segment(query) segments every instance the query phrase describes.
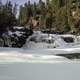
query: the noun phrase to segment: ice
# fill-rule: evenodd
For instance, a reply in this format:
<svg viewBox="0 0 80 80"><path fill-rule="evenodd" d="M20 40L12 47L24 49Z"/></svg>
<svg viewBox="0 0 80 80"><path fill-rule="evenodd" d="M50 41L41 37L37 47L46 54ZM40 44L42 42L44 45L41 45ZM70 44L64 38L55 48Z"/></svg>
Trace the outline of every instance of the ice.
<svg viewBox="0 0 80 80"><path fill-rule="evenodd" d="M54 62L54 60L57 60L58 59L58 60L61 60L61 62L63 62L63 60L68 60L68 59L66 59L67 58L61 57L61 56L56 56L56 55L50 54L50 55L45 52L45 50L42 51L43 53L42 55L40 52L37 52L38 50L36 51L36 50L24 50L24 49L19 49L19 48L0 48L0 62L29 62L30 63L30 62L35 62L36 63L36 62L42 62L43 63L43 62L50 62L51 61L51 62ZM36 52L37 52L37 53Z"/></svg>
<svg viewBox="0 0 80 80"><path fill-rule="evenodd" d="M22 47L24 48L28 47L26 48L31 48L35 49L33 48L37 49L40 48L38 49L49 48L54 48L52 49L57 48L70 48L75 47L80 45L80 36L73 35L69 34L62 35L50 34L46 34L42 33L39 31L35 31L34 34L27 39L26 44ZM70 37L74 39L74 42L72 43L68 43L64 41L61 37ZM51 41L51 43L48 42Z"/></svg>
<svg viewBox="0 0 80 80"><path fill-rule="evenodd" d="M52 63L56 62L56 60L59 62L70 61L66 58L61 56L57 56L57 54L69 54L73 53L72 54L76 53L80 53L80 36L70 35L69 34L65 35L48 34L45 34L39 31L34 31L34 34L31 36L26 40L26 44L21 48L0 48L0 62L42 62L40 63L45 62L52 62ZM75 39L73 43L67 43L60 37L73 37ZM10 34L12 34L11 32Z"/></svg>

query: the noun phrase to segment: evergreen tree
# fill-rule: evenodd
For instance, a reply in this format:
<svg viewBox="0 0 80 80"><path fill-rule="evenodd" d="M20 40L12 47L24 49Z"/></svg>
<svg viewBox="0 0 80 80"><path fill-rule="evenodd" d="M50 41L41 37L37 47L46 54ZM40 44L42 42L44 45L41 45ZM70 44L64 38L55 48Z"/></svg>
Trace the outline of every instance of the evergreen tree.
<svg viewBox="0 0 80 80"><path fill-rule="evenodd" d="M17 13L17 6L18 6L15 2L13 9L13 13L16 17Z"/></svg>
<svg viewBox="0 0 80 80"><path fill-rule="evenodd" d="M0 1L0 14L1 14L3 6L3 5L1 1L1 0Z"/></svg>
<svg viewBox="0 0 80 80"><path fill-rule="evenodd" d="M7 27L11 27L15 25L16 19L14 14L13 16L12 8L13 10L13 6L10 1L8 3L8 0L4 6L3 4L1 9L0 16L0 30L6 30Z"/></svg>

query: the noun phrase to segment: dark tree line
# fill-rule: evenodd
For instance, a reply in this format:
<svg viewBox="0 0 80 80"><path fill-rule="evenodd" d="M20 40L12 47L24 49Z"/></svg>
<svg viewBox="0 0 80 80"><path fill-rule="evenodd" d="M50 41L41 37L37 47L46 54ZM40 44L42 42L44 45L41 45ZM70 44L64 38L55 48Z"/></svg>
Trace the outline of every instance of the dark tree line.
<svg viewBox="0 0 80 80"><path fill-rule="evenodd" d="M11 27L17 24L16 21L17 23L16 16L16 12L17 8L16 10L17 7L15 3L14 7L10 1L5 2L7 3L6 4L2 4L1 0L0 3L0 31L4 31L9 27Z"/></svg>
<svg viewBox="0 0 80 80"><path fill-rule="evenodd" d="M20 25L24 25L23 26L27 25L29 20L30 20L31 17L35 17L34 18L38 15L39 15L39 26L37 26L41 29L50 29L48 30L54 29L55 31L66 32L77 32L77 29L75 27L76 19L75 20L72 14L73 11L76 11L78 14L80 10L80 1L78 0L46 0L46 3L45 3L41 0L38 1L40 2L36 4L34 1L34 4L31 4L29 0L29 2L24 4L24 6L20 6L20 12L19 19ZM77 18L78 16L79 15L74 16Z"/></svg>
<svg viewBox="0 0 80 80"><path fill-rule="evenodd" d="M18 11L17 10L17 6L15 3L14 7L10 1L6 2L6 4L2 4L1 0L0 3L0 29L4 29L5 28L6 30L6 27L11 27L15 25L22 26L27 26L29 23L30 21L30 26L33 26L32 20L31 22L30 19L36 19L34 20L38 21L38 25L36 26L40 27L38 28L42 30L43 29L47 29L52 30L52 29L56 31L57 33L57 31L64 32L79 32L80 28L79 30L80 22L79 24L80 18L79 16L80 12L80 1L78 0L46 0L46 2L45 4L42 0L38 0L40 1L38 3L34 2L32 5L30 1L26 2L25 4L20 6L19 10L19 14L18 19L16 19L16 15ZM75 12L77 13L73 16L72 13Z"/></svg>

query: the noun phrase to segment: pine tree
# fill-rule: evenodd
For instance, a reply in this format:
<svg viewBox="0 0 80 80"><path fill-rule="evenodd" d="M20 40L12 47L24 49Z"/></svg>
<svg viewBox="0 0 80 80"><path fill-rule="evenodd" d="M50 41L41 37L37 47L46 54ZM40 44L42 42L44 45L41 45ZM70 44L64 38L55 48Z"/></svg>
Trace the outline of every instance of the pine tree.
<svg viewBox="0 0 80 80"><path fill-rule="evenodd" d="M2 11L3 5L1 1L1 0L0 1L0 14Z"/></svg>
<svg viewBox="0 0 80 80"><path fill-rule="evenodd" d="M15 2L13 9L13 13L16 17L17 13L17 9L18 11L17 6L18 6Z"/></svg>
<svg viewBox="0 0 80 80"><path fill-rule="evenodd" d="M6 30L7 27L11 27L15 25L16 20L15 16L14 16L12 11L13 7L13 6L10 1L7 1L5 5L2 5L2 9L0 13L0 30Z"/></svg>

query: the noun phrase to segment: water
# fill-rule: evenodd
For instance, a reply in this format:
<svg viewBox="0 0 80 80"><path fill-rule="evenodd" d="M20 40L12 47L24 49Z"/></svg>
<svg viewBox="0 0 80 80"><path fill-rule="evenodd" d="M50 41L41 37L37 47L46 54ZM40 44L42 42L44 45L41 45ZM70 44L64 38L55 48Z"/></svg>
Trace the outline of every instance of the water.
<svg viewBox="0 0 80 80"><path fill-rule="evenodd" d="M36 31L36 32L34 32L34 34L27 39L26 44L23 46L23 48L29 48L30 49L31 48L31 49L43 49L44 48L44 49L47 48L48 49L48 48L53 48L54 49L54 48L71 48L71 47L80 47L80 36L72 35L71 34L65 34L65 35L56 35L56 34L50 34L49 36L48 34L44 34L44 33L38 32ZM66 41L65 42L63 38L72 38L73 39L73 42L70 43L70 42L68 43ZM49 43L50 41L51 43ZM62 37L64 37L62 38Z"/></svg>

